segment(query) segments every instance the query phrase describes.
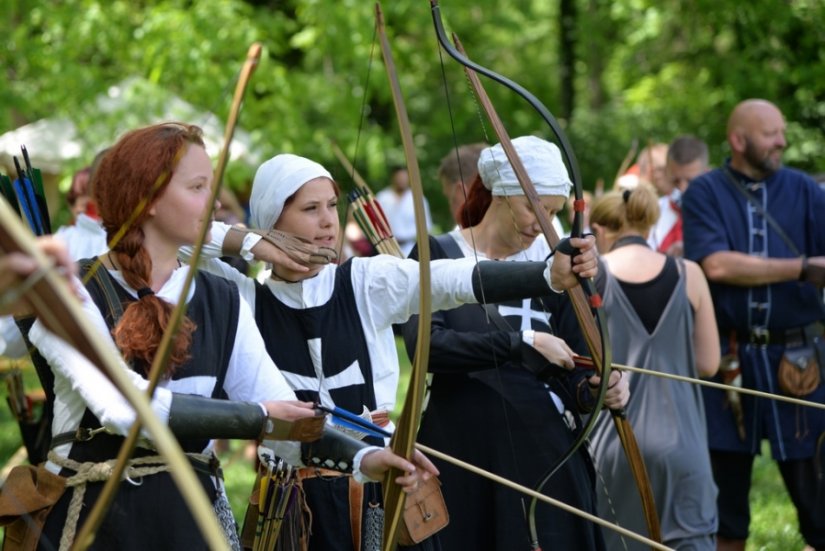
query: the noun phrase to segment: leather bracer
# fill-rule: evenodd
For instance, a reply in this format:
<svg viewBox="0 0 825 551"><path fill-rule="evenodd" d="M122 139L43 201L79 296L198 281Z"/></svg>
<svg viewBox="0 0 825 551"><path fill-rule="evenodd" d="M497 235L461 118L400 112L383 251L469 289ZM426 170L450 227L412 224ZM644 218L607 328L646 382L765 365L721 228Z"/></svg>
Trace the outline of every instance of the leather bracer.
<svg viewBox="0 0 825 551"><path fill-rule="evenodd" d="M168 425L173 434L179 439L259 439L264 431L268 419L260 403L234 401L208 398L195 395L173 394L169 414Z"/></svg>
<svg viewBox="0 0 825 551"><path fill-rule="evenodd" d="M477 263L473 271L472 278L474 296L481 303L491 304L528 297L536 297L545 296L551 292L545 274L547 267L546 262L534 262L486 261Z"/></svg>
<svg viewBox="0 0 825 551"><path fill-rule="evenodd" d="M173 394L168 423L170 429L178 439L240 439L261 440L265 439L307 442L317 440L324 430L325 418L322 412L316 410L315 416L299 419L295 421L285 421L267 416L261 404L208 398L195 395Z"/></svg>

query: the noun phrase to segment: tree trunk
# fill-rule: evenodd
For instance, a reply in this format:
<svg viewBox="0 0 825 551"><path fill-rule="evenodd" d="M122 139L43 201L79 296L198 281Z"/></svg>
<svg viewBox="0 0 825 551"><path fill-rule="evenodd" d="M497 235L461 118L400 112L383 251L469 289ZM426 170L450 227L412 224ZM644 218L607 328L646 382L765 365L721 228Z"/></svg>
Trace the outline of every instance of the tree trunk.
<svg viewBox="0 0 825 551"><path fill-rule="evenodd" d="M577 13L576 0L561 0L559 14L560 42L560 75L561 85L560 89L561 99L560 116L570 124L575 104L575 54Z"/></svg>

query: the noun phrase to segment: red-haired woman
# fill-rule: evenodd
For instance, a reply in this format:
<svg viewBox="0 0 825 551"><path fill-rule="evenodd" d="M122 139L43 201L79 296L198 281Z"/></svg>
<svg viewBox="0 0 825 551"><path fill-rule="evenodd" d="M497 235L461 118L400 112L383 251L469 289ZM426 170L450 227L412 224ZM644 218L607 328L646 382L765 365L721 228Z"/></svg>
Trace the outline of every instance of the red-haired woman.
<svg viewBox="0 0 825 551"><path fill-rule="evenodd" d="M109 239L124 230L123 237L101 259L104 267L81 289L86 312L101 331L101 338L112 339L121 352L137 387L147 388L145 376L153 360L188 271L177 259L178 248L194 243L204 224L208 224L213 170L198 127L172 122L128 132L104 157L94 179L95 198ZM176 338L170 360L152 400L153 409L175 434L189 456L208 495L214 500L231 542L238 545L230 510L222 508L215 464L202 456L210 451L210 436L257 438L269 418L292 420L313 416L312 404L299 402L268 355L250 310L232 283L201 271L187 296L187 316ZM30 331L31 339L54 370L55 413L52 450L46 467L65 476L99 470L102 463L114 459L124 436L135 421L135 413L101 372L37 322ZM110 508L93 545L94 549L204 549L206 545L162 460L145 439L136 450L134 463ZM289 447L296 461L336 459L335 468L352 467L360 478L378 478L391 464L409 473L398 479L409 490L433 467L422 455L415 458L421 469L383 449L365 447L362 443L327 435L316 444ZM99 493L103 482L92 476L64 494L48 517L39 548L66 547Z"/></svg>
<svg viewBox="0 0 825 551"><path fill-rule="evenodd" d="M486 309L473 305L433 314L429 370L433 373L428 408L422 420L419 436L421 442L532 488L550 466L570 447L582 425L578 415L593 406L593 387L599 379L588 380L584 373L567 371L573 367L573 351L587 353L567 296L558 291L510 301L488 297ZM431 240L432 258L461 258L497 260L499 264L546 259L551 252L531 207L500 144L483 150L478 161L479 171L460 214L460 228ZM440 535L446 549L492 550L526 548L528 544L525 515L529 498L455 467L437 462L452 522ZM512 140L536 189L541 203L551 217L562 209L572 186L557 146L540 138L529 136ZM540 545L561 549L603 549L604 542L599 526L541 502L535 512ZM591 513L596 511L595 484L590 456L583 445L544 488L543 493ZM605 403L611 407L622 406L627 399L627 388L615 373ZM405 329L408 350L414 350L413 319ZM593 247L592 239L572 239L573 246Z"/></svg>

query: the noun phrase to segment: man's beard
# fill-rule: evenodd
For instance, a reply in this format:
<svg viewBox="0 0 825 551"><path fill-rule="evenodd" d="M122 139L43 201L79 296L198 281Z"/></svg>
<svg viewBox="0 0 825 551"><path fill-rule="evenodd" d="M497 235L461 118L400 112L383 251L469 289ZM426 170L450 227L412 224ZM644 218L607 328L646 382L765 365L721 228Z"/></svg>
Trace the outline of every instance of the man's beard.
<svg viewBox="0 0 825 551"><path fill-rule="evenodd" d="M778 149L771 149L762 154L759 151L746 136L745 145L744 158L751 167L760 173L764 177L766 178L777 172L782 165L781 154L776 161L770 156Z"/></svg>

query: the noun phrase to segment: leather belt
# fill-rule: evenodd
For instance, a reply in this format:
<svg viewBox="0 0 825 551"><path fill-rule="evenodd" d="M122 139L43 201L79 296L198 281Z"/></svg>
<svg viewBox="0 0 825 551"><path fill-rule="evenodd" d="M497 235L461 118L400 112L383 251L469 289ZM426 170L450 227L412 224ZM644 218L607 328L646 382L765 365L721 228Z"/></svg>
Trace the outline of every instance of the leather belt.
<svg viewBox="0 0 825 551"><path fill-rule="evenodd" d="M795 344L801 345L805 343L808 336L825 334L825 326L820 322L815 322L806 326L787 329L778 329L756 328L744 333L733 331L731 333L734 339L740 343L758 346Z"/></svg>
<svg viewBox="0 0 825 551"><path fill-rule="evenodd" d="M310 479L320 477L329 477L334 478L344 476L349 476L349 473L345 473L338 471L317 467L303 467L298 469L296 473L298 480Z"/></svg>
<svg viewBox="0 0 825 551"><path fill-rule="evenodd" d="M53 449L64 444L78 442L86 442L91 440L98 434L106 432L106 429L102 427L94 428L88 428L80 427L74 431L63 432L53 436L51 440L50 448Z"/></svg>
<svg viewBox="0 0 825 551"><path fill-rule="evenodd" d="M757 346L778 345L784 345L786 342L786 332L791 330L772 330L764 328L755 328L744 334L737 333L736 338L737 341L744 344L749 344Z"/></svg>

